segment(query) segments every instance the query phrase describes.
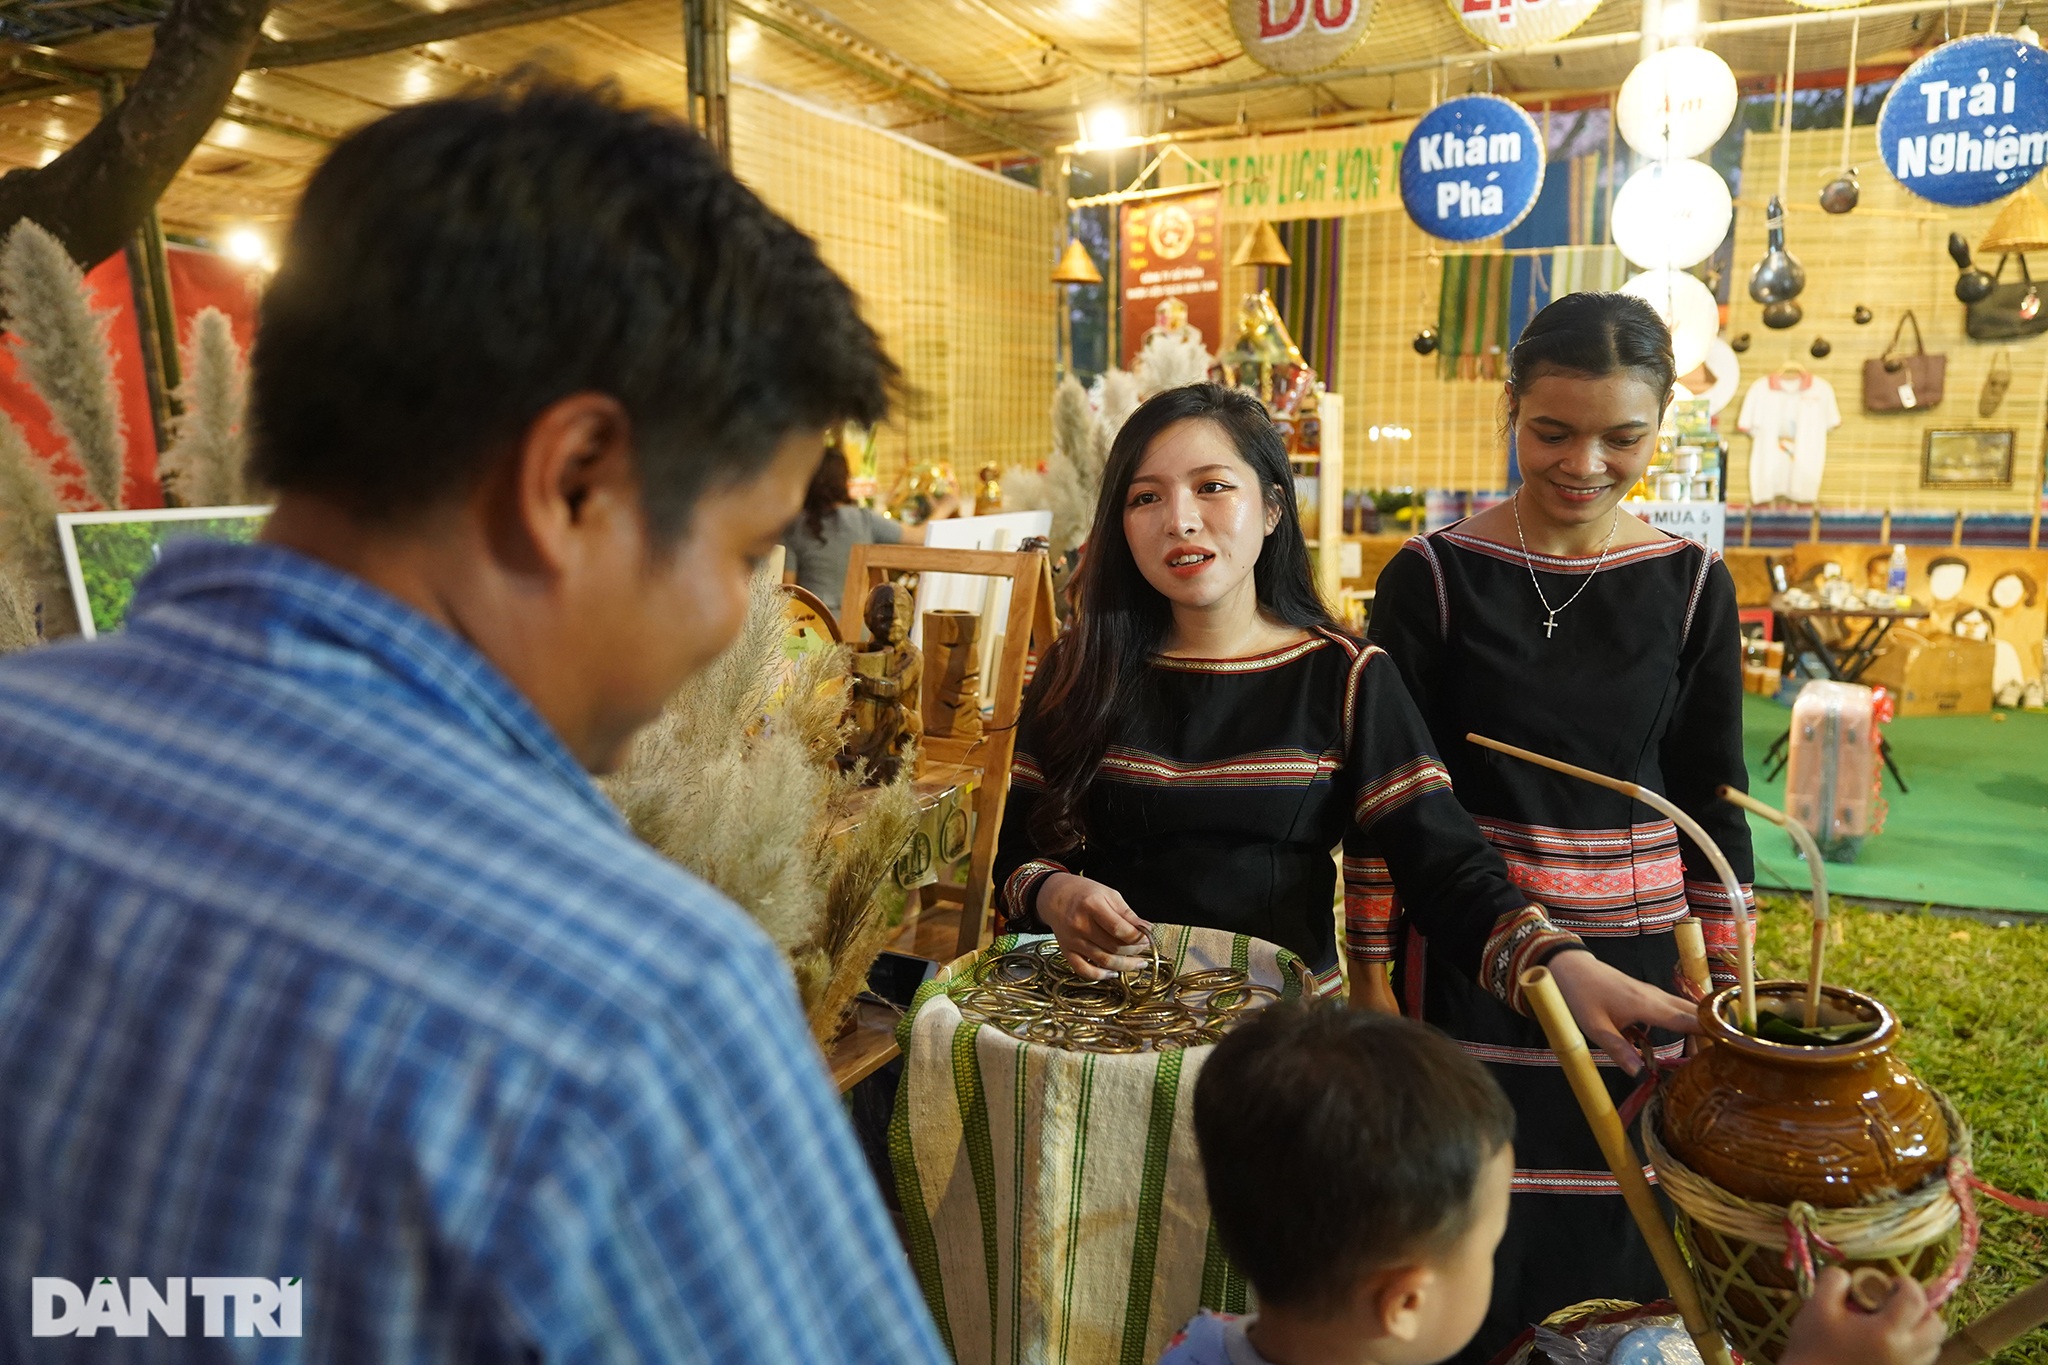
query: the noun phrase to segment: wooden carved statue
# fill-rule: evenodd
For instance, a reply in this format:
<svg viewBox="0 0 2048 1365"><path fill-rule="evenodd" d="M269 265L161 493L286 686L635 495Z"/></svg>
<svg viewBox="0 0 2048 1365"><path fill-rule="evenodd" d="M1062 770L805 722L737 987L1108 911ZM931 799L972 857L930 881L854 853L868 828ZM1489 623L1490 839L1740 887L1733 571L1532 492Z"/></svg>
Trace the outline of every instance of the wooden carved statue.
<svg viewBox="0 0 2048 1365"><path fill-rule="evenodd" d="M924 614L923 714L927 732L938 737L973 738L982 734L980 684L979 614L961 610L934 610Z"/></svg>
<svg viewBox="0 0 2048 1365"><path fill-rule="evenodd" d="M877 584L867 599L864 619L873 638L866 647L852 652L852 715L855 731L839 761L846 769L863 760L867 765L866 781L878 785L894 780L922 732L920 712L922 660L919 649L908 641L914 601L910 590L896 583Z"/></svg>

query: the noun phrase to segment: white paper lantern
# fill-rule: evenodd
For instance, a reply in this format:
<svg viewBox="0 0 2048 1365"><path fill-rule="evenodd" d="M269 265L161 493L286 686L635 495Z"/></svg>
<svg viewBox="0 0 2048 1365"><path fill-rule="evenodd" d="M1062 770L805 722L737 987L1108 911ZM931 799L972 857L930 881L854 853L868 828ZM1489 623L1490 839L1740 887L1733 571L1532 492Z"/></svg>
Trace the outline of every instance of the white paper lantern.
<svg viewBox="0 0 2048 1365"><path fill-rule="evenodd" d="M1671 328L1676 374L1682 377L1701 366L1719 330L1719 307L1711 291L1699 279L1682 271L1663 269L1637 275L1624 284L1621 291L1646 300Z"/></svg>
<svg viewBox="0 0 2048 1365"><path fill-rule="evenodd" d="M1663 49L1638 64L1626 77L1616 101L1615 114L1619 132L1630 147L1648 158L1677 160L1697 156L1712 147L1731 126L1738 101L1737 79L1728 65L1720 56L1699 47L1680 46Z"/></svg>
<svg viewBox="0 0 2048 1365"><path fill-rule="evenodd" d="M1612 225L1614 243L1628 260L1645 269L1683 269L1707 259L1723 243L1732 222L1733 205L1727 182L1710 166L1697 160L1650 163L1633 174L1621 187L1614 202Z"/></svg>

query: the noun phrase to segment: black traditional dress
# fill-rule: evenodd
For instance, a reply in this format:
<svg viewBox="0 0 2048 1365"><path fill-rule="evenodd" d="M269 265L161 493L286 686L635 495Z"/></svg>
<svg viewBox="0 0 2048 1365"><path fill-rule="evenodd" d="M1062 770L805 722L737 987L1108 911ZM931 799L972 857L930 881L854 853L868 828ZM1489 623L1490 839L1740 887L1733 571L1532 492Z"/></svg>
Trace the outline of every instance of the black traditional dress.
<svg viewBox="0 0 2048 1365"><path fill-rule="evenodd" d="M1428 928L1443 958L1508 1000L1520 970L1577 941L1553 927L1509 881L1502 862L1460 807L1400 676L1383 651L1334 632L1316 631L1305 641L1241 660L1155 659L1141 703L1119 725L1087 796L1085 847L1053 856L1038 848L1028 826L1045 784L1034 750L1038 726L1028 713L1021 727L995 869L1003 915L1012 931L1046 932L1035 905L1045 878L1063 870L1114 888L1145 919L1241 932L1287 947L1306 961L1326 994L1339 983L1334 905L1336 848L1343 845L1347 900L1366 893L1363 869L1399 882L1412 919Z"/></svg>
<svg viewBox="0 0 2048 1365"><path fill-rule="evenodd" d="M1379 578L1369 634L1397 663L1444 759L1459 800L1504 859L1515 884L1604 961L1640 980L1671 990L1678 958L1671 927L1690 912L1701 920L1717 978L1727 981L1736 924L1728 895L1702 853L1667 820L1629 797L1468 743L1472 731L1659 791L1698 821L1729 857L1751 908L1752 849L1746 817L1715 794L1722 784L1747 789L1741 741L1739 636L1733 583L1716 554L1693 541L1667 538L1614 550L1589 582L1597 557L1527 556L1454 527L1411 540ZM1395 987L1405 1009L1441 1027L1489 1065L1518 1110L1517 1165L1509 1230L1497 1257L1493 1303L1479 1335L1460 1359L1484 1361L1531 1321L1585 1298L1661 1298L1657 1271L1539 1028L1446 967L1429 925L1408 912L1381 872L1382 894L1347 924L1352 956L1396 963ZM1531 568L1552 605L1584 591L1547 631ZM1663 1036L1659 1054L1676 1058L1683 1043ZM1610 1087L1619 1098L1630 1084L1610 1066Z"/></svg>

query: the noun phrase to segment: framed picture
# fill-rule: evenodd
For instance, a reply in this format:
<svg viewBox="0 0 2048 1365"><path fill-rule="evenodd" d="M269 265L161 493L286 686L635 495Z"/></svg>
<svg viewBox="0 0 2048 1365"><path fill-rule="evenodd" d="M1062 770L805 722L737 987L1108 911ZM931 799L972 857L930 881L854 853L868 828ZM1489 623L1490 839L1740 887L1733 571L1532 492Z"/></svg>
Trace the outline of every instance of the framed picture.
<svg viewBox="0 0 2048 1365"><path fill-rule="evenodd" d="M159 560L164 546L176 540L196 537L242 543L252 542L272 509L262 506L176 508L60 514L57 519L62 551L83 636L87 638L118 629L125 620L137 583Z"/></svg>
<svg viewBox="0 0 2048 1365"><path fill-rule="evenodd" d="M2013 479L2014 429L1950 429L1925 432L1922 479L1923 487L2011 488Z"/></svg>

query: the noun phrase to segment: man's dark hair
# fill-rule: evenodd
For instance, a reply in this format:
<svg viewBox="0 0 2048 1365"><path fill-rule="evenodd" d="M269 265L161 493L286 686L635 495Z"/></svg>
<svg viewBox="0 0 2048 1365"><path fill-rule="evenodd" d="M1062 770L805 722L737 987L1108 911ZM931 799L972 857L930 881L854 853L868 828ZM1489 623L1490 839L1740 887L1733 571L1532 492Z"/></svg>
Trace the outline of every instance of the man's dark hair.
<svg viewBox="0 0 2048 1365"><path fill-rule="evenodd" d="M1337 1006L1295 1004L1269 1007L1225 1037L1201 1071L1195 1094L1194 1120L1217 1236L1262 1300L1316 1314L1339 1311L1362 1274L1415 1254L1442 1251L1468 1231L1475 1215L1477 1180L1485 1165L1514 1135L1514 1110L1485 1068L1433 1028L1403 1018Z"/></svg>
<svg viewBox="0 0 2048 1365"><path fill-rule="evenodd" d="M680 533L701 493L755 476L788 434L849 419L869 425L883 417L898 372L859 313L854 293L821 259L814 243L722 168L706 141L660 111L622 107L614 92L526 80L496 90L404 108L361 129L340 143L308 183L276 276L263 300L251 376L252 475L271 488L330 496L358 515L385 521L473 487L548 405L582 390L612 395L628 412L649 530L663 542Z"/></svg>

